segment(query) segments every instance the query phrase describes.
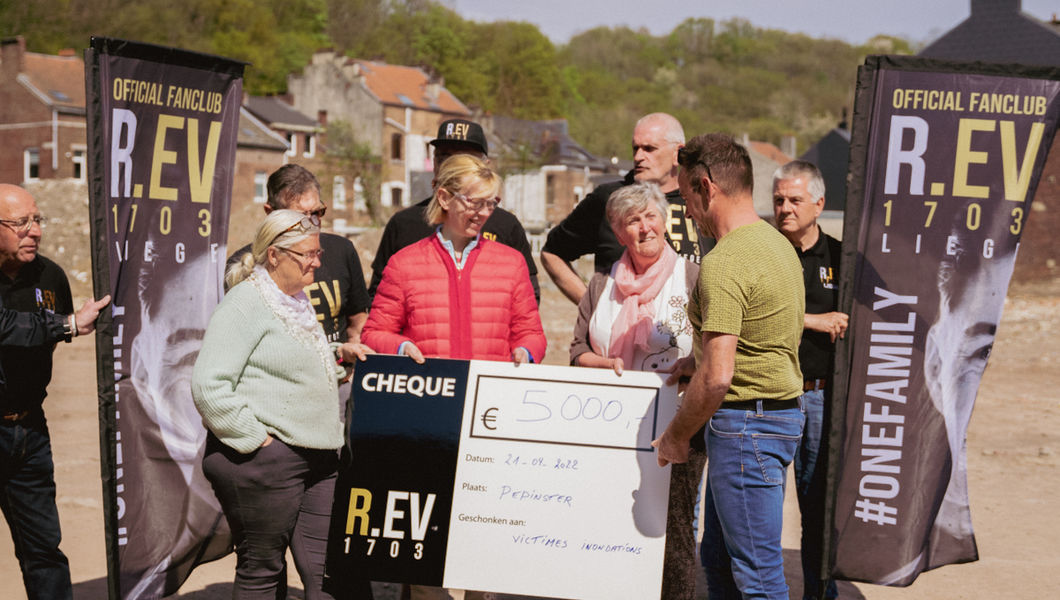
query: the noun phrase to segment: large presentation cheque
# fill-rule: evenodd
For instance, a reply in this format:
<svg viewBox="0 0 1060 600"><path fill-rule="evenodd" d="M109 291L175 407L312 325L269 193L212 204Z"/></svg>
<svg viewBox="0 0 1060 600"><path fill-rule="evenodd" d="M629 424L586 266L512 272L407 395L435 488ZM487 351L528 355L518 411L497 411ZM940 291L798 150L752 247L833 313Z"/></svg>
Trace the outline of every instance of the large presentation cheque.
<svg viewBox="0 0 1060 600"><path fill-rule="evenodd" d="M609 370L479 361L429 360L422 366L405 357L374 356L357 366L353 381L353 415L349 433L352 462L340 471L329 541L328 574L332 576L562 598L659 598L661 583L670 468L659 468L650 442L661 434L677 409L676 390L655 374L630 371L619 377Z"/></svg>

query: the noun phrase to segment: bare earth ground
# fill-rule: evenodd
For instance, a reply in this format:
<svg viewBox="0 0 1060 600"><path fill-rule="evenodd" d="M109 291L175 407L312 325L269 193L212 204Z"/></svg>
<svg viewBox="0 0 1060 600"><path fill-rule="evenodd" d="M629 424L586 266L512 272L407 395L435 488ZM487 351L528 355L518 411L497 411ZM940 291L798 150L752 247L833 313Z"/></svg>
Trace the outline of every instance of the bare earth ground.
<svg viewBox="0 0 1060 600"><path fill-rule="evenodd" d="M910 588L887 588L865 584L840 583L841 598L910 599L1051 598L1060 590L1060 517L1060 333L1060 281L1011 288L993 353L981 387L968 438L971 504L981 559L971 564L949 566L923 574ZM64 535L63 548L70 559L75 600L92 600L106 598L106 578L93 341L88 336L60 346L46 408L52 435L60 513ZM570 333L576 313L575 307L559 295L542 273L542 314L551 345L545 362L566 365ZM230 597L235 560L230 557L199 567L175 598L186 600L219 600ZM785 506L785 554L792 599L802 597L798 561L798 511L792 496ZM0 531L0 599L25 600L20 574L7 531ZM292 597L301 597L297 575L291 575ZM357 240L358 248L375 248L375 240ZM376 597L397 598L392 586ZM372 257L362 250L362 262L369 263Z"/></svg>

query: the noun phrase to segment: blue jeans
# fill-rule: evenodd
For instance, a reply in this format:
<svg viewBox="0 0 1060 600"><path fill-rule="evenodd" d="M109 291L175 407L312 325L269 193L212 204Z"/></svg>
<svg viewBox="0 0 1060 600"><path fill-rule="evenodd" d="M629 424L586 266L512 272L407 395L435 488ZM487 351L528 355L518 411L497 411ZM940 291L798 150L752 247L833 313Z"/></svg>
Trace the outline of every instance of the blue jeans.
<svg viewBox="0 0 1060 600"><path fill-rule="evenodd" d="M788 600L788 588L784 577L781 538L784 492L787 466L791 463L802 433L804 417L799 408L770 411L719 408L710 421L706 432L708 461L707 490L705 497L705 529L701 553L711 600L754 598Z"/></svg>
<svg viewBox="0 0 1060 600"><path fill-rule="evenodd" d="M820 576L822 547L825 528L823 520L828 449L825 413L825 393L823 389L805 391L800 399L806 418L806 423L802 439L794 459L794 468L797 496L800 509L802 530L801 541L801 557L804 586L803 600L819 600L823 598L838 598L838 592L834 580L822 581Z"/></svg>
<svg viewBox="0 0 1060 600"><path fill-rule="evenodd" d="M30 600L68 600L73 597L68 561L59 548L61 538L60 525L56 504L56 488L54 480L54 468L48 431L42 413L30 416L17 423L0 421L0 506L11 531L15 553L21 568L27 596Z"/></svg>

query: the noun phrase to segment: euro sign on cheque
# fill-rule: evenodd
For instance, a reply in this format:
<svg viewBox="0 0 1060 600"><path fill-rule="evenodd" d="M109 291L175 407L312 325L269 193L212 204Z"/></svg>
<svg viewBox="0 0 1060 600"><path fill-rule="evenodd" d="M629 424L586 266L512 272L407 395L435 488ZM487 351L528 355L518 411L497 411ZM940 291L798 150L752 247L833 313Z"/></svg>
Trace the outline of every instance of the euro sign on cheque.
<svg viewBox="0 0 1060 600"><path fill-rule="evenodd" d="M659 467L651 442L661 434L677 410L677 391L659 374L629 371L619 377L609 370L495 362L431 359L421 366L406 357L376 355L356 364L352 388L352 417L348 430L348 447L339 474L330 531L327 576L395 582L557 598L658 598L661 584L670 469Z"/></svg>

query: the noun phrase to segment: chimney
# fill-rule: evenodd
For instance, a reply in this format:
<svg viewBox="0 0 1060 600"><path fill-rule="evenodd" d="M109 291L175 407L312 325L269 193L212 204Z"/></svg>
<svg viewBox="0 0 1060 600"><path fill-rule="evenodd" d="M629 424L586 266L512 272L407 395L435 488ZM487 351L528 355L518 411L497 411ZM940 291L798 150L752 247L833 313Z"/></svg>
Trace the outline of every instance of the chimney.
<svg viewBox="0 0 1060 600"><path fill-rule="evenodd" d="M24 72L25 38L20 35L12 38L5 38L0 41L0 81L14 81L19 73Z"/></svg>
<svg viewBox="0 0 1060 600"><path fill-rule="evenodd" d="M327 110L318 110L318 114L317 118L319 126L326 129L327 123Z"/></svg>
<svg viewBox="0 0 1060 600"><path fill-rule="evenodd" d="M1018 14L1022 9L1022 0L971 0L971 13L973 17L995 17L1000 15L1013 14Z"/></svg>
<svg viewBox="0 0 1060 600"><path fill-rule="evenodd" d="M426 86L426 96L430 103L436 103L438 99L440 94L441 84L437 82L431 81Z"/></svg>
<svg viewBox="0 0 1060 600"><path fill-rule="evenodd" d="M797 149L795 136L788 135L783 137L781 143L781 151L788 156L792 158L798 158L796 153Z"/></svg>

